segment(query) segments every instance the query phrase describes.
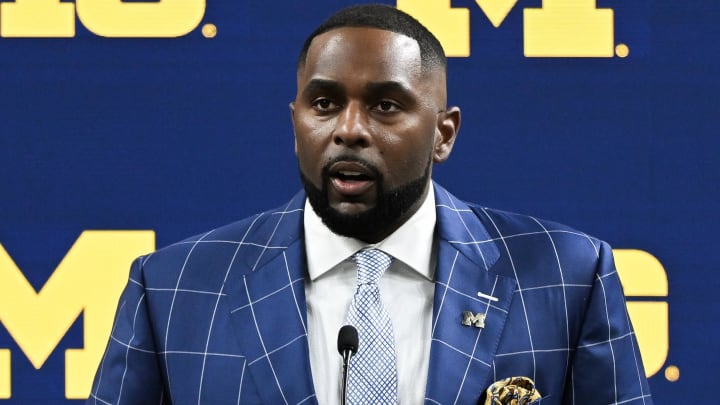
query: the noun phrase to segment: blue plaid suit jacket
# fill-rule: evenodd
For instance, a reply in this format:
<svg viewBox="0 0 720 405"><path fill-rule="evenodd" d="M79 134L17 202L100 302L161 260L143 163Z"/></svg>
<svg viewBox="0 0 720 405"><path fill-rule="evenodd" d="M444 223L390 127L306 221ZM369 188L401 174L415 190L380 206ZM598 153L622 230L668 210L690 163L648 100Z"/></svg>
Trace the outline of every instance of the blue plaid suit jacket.
<svg viewBox="0 0 720 405"><path fill-rule="evenodd" d="M546 404L652 404L637 344L624 304L624 297L608 245L562 225L463 203L436 184L438 255L426 404L475 404L492 381L513 376L532 377ZM304 193L299 193L284 207L248 218L162 249L134 261L128 285L121 298L107 350L97 372L89 403L116 404L235 404L316 404L310 369L304 290L306 266L303 232ZM486 314L484 328L461 325L463 311Z"/></svg>

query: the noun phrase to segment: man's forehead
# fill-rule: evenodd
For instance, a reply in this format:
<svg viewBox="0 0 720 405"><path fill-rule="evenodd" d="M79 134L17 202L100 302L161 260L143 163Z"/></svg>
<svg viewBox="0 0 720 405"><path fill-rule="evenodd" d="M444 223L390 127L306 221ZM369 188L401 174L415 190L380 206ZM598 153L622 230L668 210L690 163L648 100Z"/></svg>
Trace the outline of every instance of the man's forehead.
<svg viewBox="0 0 720 405"><path fill-rule="evenodd" d="M446 102L445 70L439 65L423 66L420 46L417 40L397 32L371 27L338 27L330 30L316 36L310 44L303 66L299 66L297 74L298 94L306 91L310 82L316 79L335 81L342 87L358 84L367 90L369 83L385 83L396 82L409 92L424 94L435 101L442 109Z"/></svg>
<svg viewBox="0 0 720 405"><path fill-rule="evenodd" d="M370 27L339 27L317 35L310 44L304 66L300 70L331 70L352 62L357 69L373 67L379 69L393 70L402 67L408 73L413 70L419 70L422 64L419 44L416 40L405 35L391 31Z"/></svg>

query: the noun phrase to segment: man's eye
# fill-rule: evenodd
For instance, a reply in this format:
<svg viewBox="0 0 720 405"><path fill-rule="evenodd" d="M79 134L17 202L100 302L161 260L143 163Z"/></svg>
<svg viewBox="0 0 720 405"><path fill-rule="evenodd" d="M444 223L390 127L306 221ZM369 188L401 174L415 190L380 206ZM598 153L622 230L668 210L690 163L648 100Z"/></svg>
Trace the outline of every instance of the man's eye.
<svg viewBox="0 0 720 405"><path fill-rule="evenodd" d="M389 101L381 101L373 108L378 111L387 113L388 112L394 112L399 110L400 108L396 103Z"/></svg>
<svg viewBox="0 0 720 405"><path fill-rule="evenodd" d="M337 106L334 102L329 99L325 98L321 98L313 101L312 106L319 110L331 110L337 107Z"/></svg>

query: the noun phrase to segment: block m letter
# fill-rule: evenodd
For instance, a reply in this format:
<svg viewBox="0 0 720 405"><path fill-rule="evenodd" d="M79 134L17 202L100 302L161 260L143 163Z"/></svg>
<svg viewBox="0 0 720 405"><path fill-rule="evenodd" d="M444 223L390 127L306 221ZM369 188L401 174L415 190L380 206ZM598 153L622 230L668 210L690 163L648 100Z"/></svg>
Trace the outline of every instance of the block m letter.
<svg viewBox="0 0 720 405"><path fill-rule="evenodd" d="M39 293L31 286L4 248L0 244L0 319L9 333L37 370L42 366L80 314L84 311L84 348L66 350L66 397L70 399L88 398L91 387L93 375L99 363L112 326L113 316L121 291L126 283L130 264L133 258L154 249L154 231L84 231L68 252ZM0 399L11 398L11 371L10 350L0 348Z"/></svg>

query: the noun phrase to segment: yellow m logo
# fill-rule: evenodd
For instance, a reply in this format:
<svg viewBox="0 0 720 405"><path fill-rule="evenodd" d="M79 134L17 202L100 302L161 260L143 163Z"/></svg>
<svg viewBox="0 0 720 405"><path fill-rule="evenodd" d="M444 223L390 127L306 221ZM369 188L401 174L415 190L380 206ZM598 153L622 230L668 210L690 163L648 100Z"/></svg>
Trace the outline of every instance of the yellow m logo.
<svg viewBox="0 0 720 405"><path fill-rule="evenodd" d="M542 0L542 8L524 8L524 55L530 57L612 57L614 53L614 18L612 9L596 9L596 0ZM465 57L470 56L470 11L465 8L452 8L450 0L397 0L397 8L412 15L427 27L440 41L448 56ZM476 0L477 5L481 8L494 27L499 27L511 10L516 4L518 0Z"/></svg>
<svg viewBox="0 0 720 405"><path fill-rule="evenodd" d="M80 314L84 313L84 348L66 350L66 397L70 399L88 398L93 376L101 358L110 333L118 299L127 280L130 263L135 257L153 251L155 244L154 231L85 231L80 236L40 291L36 292L0 244L0 320L36 369L41 367ZM0 349L0 399L11 398L11 352L7 349Z"/></svg>

